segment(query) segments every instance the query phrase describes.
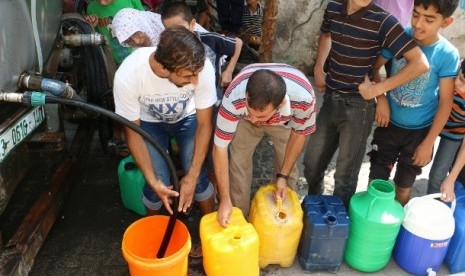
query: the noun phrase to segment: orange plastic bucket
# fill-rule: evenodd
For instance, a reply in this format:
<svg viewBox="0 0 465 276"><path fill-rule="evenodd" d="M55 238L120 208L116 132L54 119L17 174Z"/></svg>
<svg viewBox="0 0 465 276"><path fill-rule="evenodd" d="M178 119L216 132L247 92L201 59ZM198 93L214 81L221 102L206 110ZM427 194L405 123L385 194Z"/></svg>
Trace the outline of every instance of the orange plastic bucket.
<svg viewBox="0 0 465 276"><path fill-rule="evenodd" d="M157 275L165 275L169 276L178 275L188 275L188 257L191 247L191 238L187 228L181 221L177 220L174 229L173 233L164 258L158 259L156 257L169 221L169 217L157 215L155 216L149 216L138 220L131 224L125 231L122 242L122 252L125 259L128 263L130 274L134 276Z"/></svg>

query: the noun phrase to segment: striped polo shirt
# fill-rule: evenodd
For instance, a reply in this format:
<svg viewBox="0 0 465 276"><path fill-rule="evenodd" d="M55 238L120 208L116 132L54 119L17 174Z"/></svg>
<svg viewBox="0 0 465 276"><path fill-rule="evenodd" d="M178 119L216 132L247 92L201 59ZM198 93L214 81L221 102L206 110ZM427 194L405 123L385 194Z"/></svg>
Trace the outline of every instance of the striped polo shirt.
<svg viewBox="0 0 465 276"><path fill-rule="evenodd" d="M440 135L441 137L452 140L462 140L464 136L465 132L465 95L458 93L454 97L453 102L452 109L447 122L443 130Z"/></svg>
<svg viewBox="0 0 465 276"><path fill-rule="evenodd" d="M268 69L280 75L285 80L286 89L285 104L266 122L261 123L265 125L282 126L286 128L291 128L294 132L304 135L309 135L315 131L315 127L316 107L314 91L309 81L303 73L294 67L285 64L269 63L257 63L245 67L233 80L226 91L219 109L214 139L214 144L220 147L227 147L232 140L236 131L238 123L241 118L248 119L249 115L246 106L246 88L249 78L256 70L263 69Z"/></svg>
<svg viewBox="0 0 465 276"><path fill-rule="evenodd" d="M347 14L347 1L341 0L331 0L327 6L321 28L321 32L331 34L331 41L332 43L328 58L328 71L326 82L328 91L335 91L344 94L358 94L358 85L364 81L364 76L367 75L371 78L374 64L382 48L388 49L398 60L404 53L415 47L416 43L405 33L403 28L394 16L391 15L379 7L372 3L350 15Z"/></svg>
<svg viewBox="0 0 465 276"><path fill-rule="evenodd" d="M242 16L242 31L250 35L258 36L261 37L262 26L263 10L262 6L258 3L257 2L258 7L256 12L254 13L253 13L249 10L248 5L244 5L244 8Z"/></svg>

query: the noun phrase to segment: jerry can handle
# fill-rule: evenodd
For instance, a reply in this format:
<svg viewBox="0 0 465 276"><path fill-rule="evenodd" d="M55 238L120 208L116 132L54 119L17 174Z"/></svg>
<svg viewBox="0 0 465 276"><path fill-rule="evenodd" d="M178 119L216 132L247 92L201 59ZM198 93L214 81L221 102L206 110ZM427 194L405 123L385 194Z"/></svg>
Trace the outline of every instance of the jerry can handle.
<svg viewBox="0 0 465 276"><path fill-rule="evenodd" d="M278 212L280 212L282 208L282 204L283 204L282 198L279 198L275 201L277 202Z"/></svg>
<svg viewBox="0 0 465 276"><path fill-rule="evenodd" d="M442 194L440 193L435 193L431 194L425 195L421 197L414 198L414 200L407 203L404 208L406 212L414 203L417 202L421 200L435 198L441 198ZM451 206L450 206L452 213L454 213L456 205L456 200L454 199L455 200L451 202Z"/></svg>

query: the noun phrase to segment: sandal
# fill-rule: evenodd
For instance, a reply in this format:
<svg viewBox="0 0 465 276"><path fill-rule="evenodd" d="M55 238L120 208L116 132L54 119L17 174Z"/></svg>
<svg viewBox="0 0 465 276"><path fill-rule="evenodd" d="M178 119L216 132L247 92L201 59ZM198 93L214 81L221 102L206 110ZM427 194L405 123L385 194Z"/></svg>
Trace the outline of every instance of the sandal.
<svg viewBox="0 0 465 276"><path fill-rule="evenodd" d="M189 257L194 259L198 259L202 258L202 249L201 242L199 241L195 241L193 242L192 243L192 247L189 253Z"/></svg>
<svg viewBox="0 0 465 276"><path fill-rule="evenodd" d="M130 153L126 142L122 140L117 140L116 138L109 141L107 146L110 148L112 148L116 154L122 157L125 157L129 155Z"/></svg>

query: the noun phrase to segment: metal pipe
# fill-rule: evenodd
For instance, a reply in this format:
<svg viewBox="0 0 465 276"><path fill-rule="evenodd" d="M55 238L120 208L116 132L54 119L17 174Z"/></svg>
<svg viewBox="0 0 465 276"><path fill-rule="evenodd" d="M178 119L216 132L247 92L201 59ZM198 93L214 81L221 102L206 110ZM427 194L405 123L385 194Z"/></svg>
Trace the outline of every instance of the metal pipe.
<svg viewBox="0 0 465 276"><path fill-rule="evenodd" d="M18 87L38 91L43 91L48 92L55 96L63 98L76 100L81 101L85 101L79 97L74 89L70 85L58 80L52 79L44 78L40 76L23 73L20 77Z"/></svg>
<svg viewBox="0 0 465 276"><path fill-rule="evenodd" d="M8 102L21 103L22 103L23 97L24 96L20 93L9 92L9 93L0 92L0 101Z"/></svg>
<svg viewBox="0 0 465 276"><path fill-rule="evenodd" d="M64 42L66 45L75 46L90 46L99 45L103 44L105 40L104 39L102 35L95 33L91 34L77 34L67 35L63 36Z"/></svg>

